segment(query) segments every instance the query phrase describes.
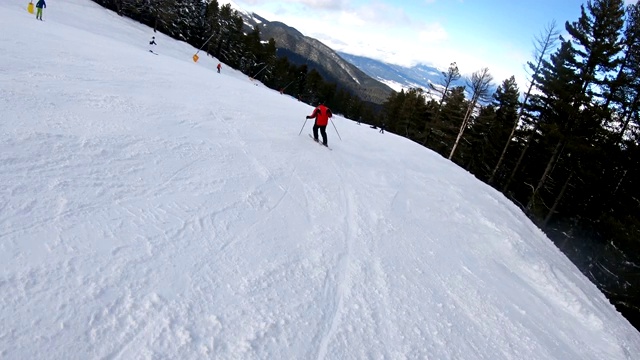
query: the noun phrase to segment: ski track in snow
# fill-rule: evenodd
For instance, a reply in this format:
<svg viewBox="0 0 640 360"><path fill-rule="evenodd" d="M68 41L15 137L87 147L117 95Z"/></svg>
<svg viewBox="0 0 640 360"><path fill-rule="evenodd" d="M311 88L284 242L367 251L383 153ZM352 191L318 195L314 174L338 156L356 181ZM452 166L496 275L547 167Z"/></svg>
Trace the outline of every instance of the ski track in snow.
<svg viewBox="0 0 640 360"><path fill-rule="evenodd" d="M320 335L319 347L317 359L325 359L327 355L327 350L330 342L335 335L340 322L343 310L343 305L344 297L349 295L351 278L350 280L351 255L353 244L353 235L352 231L356 225L353 212L351 199L347 197L344 187L348 184L339 175L339 169L334 169L340 180L342 187L339 192L344 201L344 212L346 215L346 219L343 231L342 231L344 238L339 240L345 243L343 252L335 265L335 269L331 275L327 274L327 280L323 286L326 302L330 306L325 310L324 319L324 325Z"/></svg>

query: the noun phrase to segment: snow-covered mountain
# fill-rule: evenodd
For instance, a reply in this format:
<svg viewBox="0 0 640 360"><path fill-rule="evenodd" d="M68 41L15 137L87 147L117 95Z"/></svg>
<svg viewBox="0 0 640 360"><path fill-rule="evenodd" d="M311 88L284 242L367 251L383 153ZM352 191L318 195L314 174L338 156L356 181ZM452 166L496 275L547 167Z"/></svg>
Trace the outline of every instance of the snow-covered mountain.
<svg viewBox="0 0 640 360"><path fill-rule="evenodd" d="M316 69L326 81L338 84L340 88L346 89L364 101L379 105L388 99L394 89L383 82L378 81L350 62L344 59L335 51L316 39L306 36L296 29L281 22L271 21L260 16L242 9L236 4L228 0L223 0L221 4L228 3L243 18L247 32L255 27L259 28L262 39L266 41L273 38L276 43L278 56L285 57L293 64L300 65L307 65L309 70Z"/></svg>
<svg viewBox="0 0 640 360"><path fill-rule="evenodd" d="M319 68L323 75L333 81L344 83L356 78L354 90L364 82L362 75L336 76L337 70L344 68L348 71L350 65L372 78L396 91L417 87L429 90L429 83L437 84L441 81L442 75L441 71L434 67L422 64L409 67L388 63L368 57L354 55L330 49L317 40L304 35L294 28L280 22L271 22L254 13L249 12L230 0L222 0L220 4L228 4L244 18L245 24L251 28L258 25L262 32L263 38L273 37L276 41L277 46L287 52L279 55L285 55L295 62L300 63L311 62L314 68ZM337 62L339 66L334 66L334 69L322 69L321 64ZM345 60L347 64L340 64L340 60ZM332 54L337 54L340 59L336 59ZM460 80L459 85L464 85L464 81ZM388 96L388 91L384 91L384 96ZM324 54L321 58L319 54Z"/></svg>
<svg viewBox="0 0 640 360"><path fill-rule="evenodd" d="M412 88L421 88L425 90L429 89L429 84L438 85L442 80L442 71L434 67L422 64L409 67L388 63L367 57L354 55L342 52L337 52L340 56L357 67L368 75L377 80L388 85L396 91ZM464 85L464 80L460 80L457 85Z"/></svg>
<svg viewBox="0 0 640 360"><path fill-rule="evenodd" d="M0 339L0 359L330 359L635 359L640 352L640 335L527 217L501 194L437 154L401 137L362 126L337 115L328 129L331 151L309 140L311 107L270 89L223 64L220 75L215 70L218 60L204 55L195 64L191 57L197 50L104 9L88 0L59 0L48 5L42 22L26 11L26 4L0 1L0 70ZM148 40L155 34L157 44L150 54Z"/></svg>

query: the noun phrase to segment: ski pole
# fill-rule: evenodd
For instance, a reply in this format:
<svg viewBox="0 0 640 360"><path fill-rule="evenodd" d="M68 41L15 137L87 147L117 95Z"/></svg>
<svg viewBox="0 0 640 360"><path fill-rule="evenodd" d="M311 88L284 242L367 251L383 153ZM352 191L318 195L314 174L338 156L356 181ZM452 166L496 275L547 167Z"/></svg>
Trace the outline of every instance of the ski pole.
<svg viewBox="0 0 640 360"><path fill-rule="evenodd" d="M304 126L305 126L308 119L305 119L305 121L302 128L301 129L299 133L299 136L304 128Z"/></svg>
<svg viewBox="0 0 640 360"><path fill-rule="evenodd" d="M336 131L337 134L341 141L342 141L342 140L336 127L333 121L330 119L333 126Z"/></svg>

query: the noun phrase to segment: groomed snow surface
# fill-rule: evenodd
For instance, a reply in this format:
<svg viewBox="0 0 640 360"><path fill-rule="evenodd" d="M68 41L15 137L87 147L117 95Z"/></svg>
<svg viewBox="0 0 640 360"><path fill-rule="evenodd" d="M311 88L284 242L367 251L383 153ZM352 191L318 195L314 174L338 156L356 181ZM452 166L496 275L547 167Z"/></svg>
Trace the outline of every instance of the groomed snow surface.
<svg viewBox="0 0 640 360"><path fill-rule="evenodd" d="M311 121L298 136L311 107L263 86L223 64L220 75L215 70L218 61L202 53L197 63L192 62L194 48L106 10L88 0L50 0L41 22L26 11L27 1L0 1L0 359L581 359L640 359L640 335L525 215L500 194L439 155L405 139L337 116L328 130L332 152L310 141ZM155 34L157 56L148 52L148 41Z"/></svg>

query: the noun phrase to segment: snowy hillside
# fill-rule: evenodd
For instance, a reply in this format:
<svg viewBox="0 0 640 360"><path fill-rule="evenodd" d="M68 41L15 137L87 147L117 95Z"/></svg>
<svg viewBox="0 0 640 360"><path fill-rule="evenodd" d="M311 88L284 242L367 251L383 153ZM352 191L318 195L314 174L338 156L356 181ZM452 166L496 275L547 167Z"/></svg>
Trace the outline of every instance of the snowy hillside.
<svg viewBox="0 0 640 360"><path fill-rule="evenodd" d="M224 65L220 74L215 71L216 60L202 54L196 64L190 59L196 50L85 0L59 0L48 4L41 23L26 11L27 2L1 1L0 6L0 359L598 359L639 359L640 335L520 211L500 194L436 154L393 134L385 134L337 116L328 131L332 152L310 141L311 122L298 134L311 107L264 87ZM148 40L155 34L157 55L148 52Z"/></svg>
<svg viewBox="0 0 640 360"><path fill-rule="evenodd" d="M442 82L443 78L442 71L434 67L423 64L419 64L409 67L393 64L386 63L382 61L362 56L358 56L342 52L337 52L340 56L351 63L370 76L386 84L391 87L396 91L407 90L411 88L423 88L428 96L430 84L437 86ZM455 82L455 86L464 86L466 81L464 78Z"/></svg>

